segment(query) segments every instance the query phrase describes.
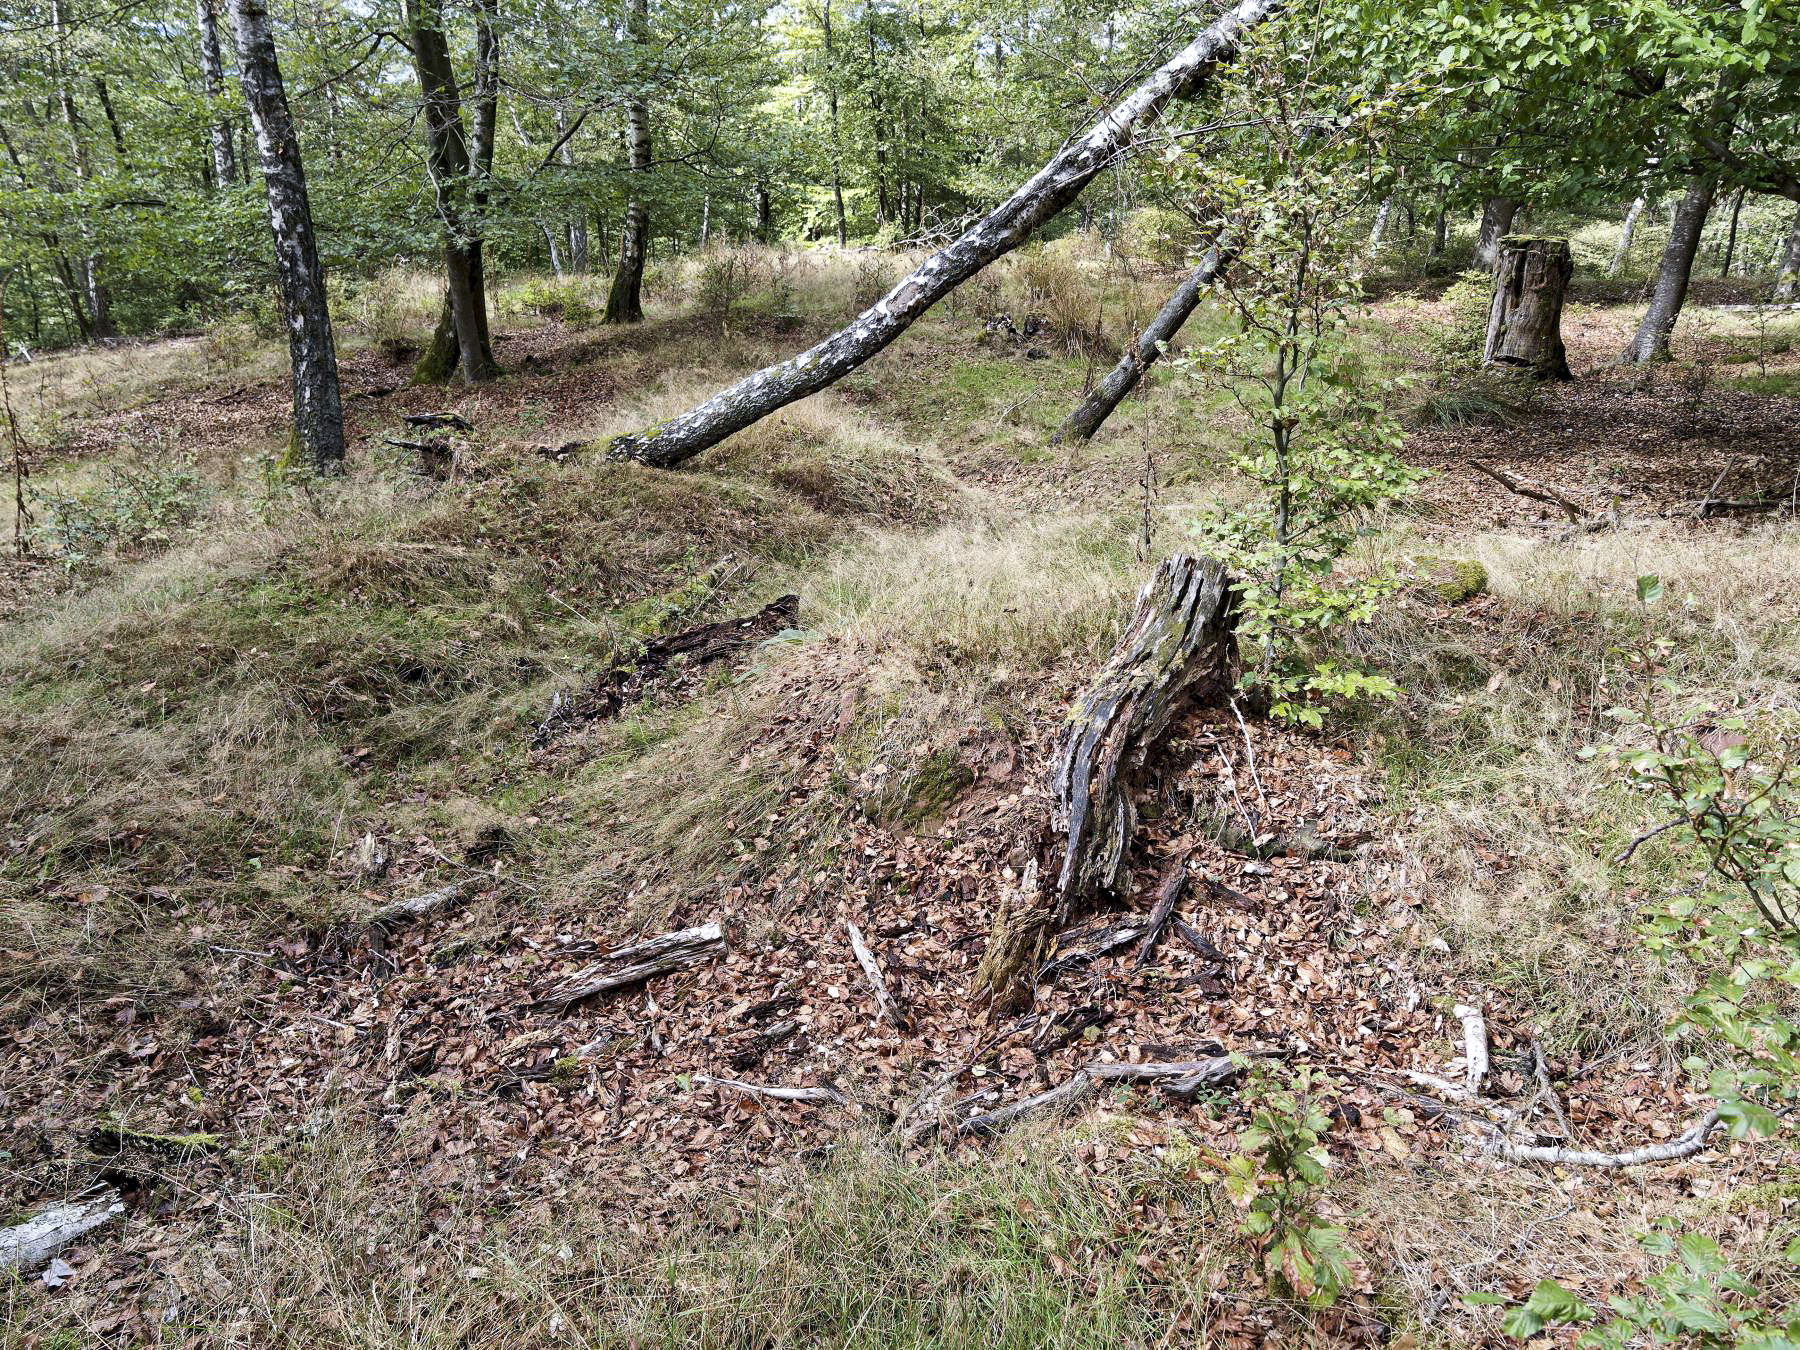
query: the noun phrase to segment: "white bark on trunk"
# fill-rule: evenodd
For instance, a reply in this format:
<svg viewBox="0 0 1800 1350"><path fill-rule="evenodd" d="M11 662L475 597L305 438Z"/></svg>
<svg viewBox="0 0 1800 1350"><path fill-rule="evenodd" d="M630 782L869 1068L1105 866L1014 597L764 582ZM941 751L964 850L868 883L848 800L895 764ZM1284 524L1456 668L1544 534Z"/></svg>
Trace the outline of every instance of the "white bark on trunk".
<svg viewBox="0 0 1800 1350"><path fill-rule="evenodd" d="M1641 194L1631 204L1623 221L1620 239L1607 271L1608 277L1616 277L1621 274L1629 254L1637 226L1648 204L1648 196Z"/></svg>
<svg viewBox="0 0 1800 1350"><path fill-rule="evenodd" d="M216 12L213 0L196 0L196 22L199 33L204 91L208 100L216 105L223 92L223 72ZM221 114L209 129L215 184L222 189L238 182L231 126L229 120Z"/></svg>
<svg viewBox="0 0 1800 1350"><path fill-rule="evenodd" d="M954 242L930 256L846 328L790 360L755 373L697 407L661 425L611 441L608 455L666 468L681 463L780 408L827 387L884 349L946 294L989 263L1018 247L1080 194L1087 184L1131 147L1138 131L1178 96L1186 95L1204 81L1215 63L1231 56L1245 33L1278 11L1281 0L1239 0L1192 42L1060 151L1014 194Z"/></svg>
<svg viewBox="0 0 1800 1350"><path fill-rule="evenodd" d="M319 260L297 136L289 112L265 0L231 0L241 79L255 131L267 195L276 262L288 331L296 447L310 457L317 473L341 474L345 448L339 380L323 270Z"/></svg>

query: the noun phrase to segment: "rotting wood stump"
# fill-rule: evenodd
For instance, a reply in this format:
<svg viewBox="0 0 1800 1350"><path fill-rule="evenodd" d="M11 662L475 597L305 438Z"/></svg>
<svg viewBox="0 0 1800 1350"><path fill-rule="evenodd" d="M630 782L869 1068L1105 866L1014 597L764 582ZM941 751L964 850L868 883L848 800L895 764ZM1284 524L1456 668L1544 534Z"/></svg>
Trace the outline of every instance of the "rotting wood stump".
<svg viewBox="0 0 1800 1350"><path fill-rule="evenodd" d="M1560 330L1564 296L1573 271L1569 242L1565 239L1509 235L1501 240L1495 270L1495 283L1484 349L1484 365L1528 372L1538 379L1572 379Z"/></svg>
<svg viewBox="0 0 1800 1350"><path fill-rule="evenodd" d="M1139 593L1133 617L1098 677L1079 698L1054 755L1052 828L1062 837L1061 858L1039 884L1036 867L1027 869L1022 886L1003 895L986 952L976 977L976 989L999 1009L1017 1007L1029 994L1029 977L1043 951L1044 938L1098 896L1120 890L1124 860L1136 826L1135 800L1171 719L1186 708L1227 698L1237 672L1237 649L1231 587L1222 565L1213 560L1179 554L1164 561Z"/></svg>

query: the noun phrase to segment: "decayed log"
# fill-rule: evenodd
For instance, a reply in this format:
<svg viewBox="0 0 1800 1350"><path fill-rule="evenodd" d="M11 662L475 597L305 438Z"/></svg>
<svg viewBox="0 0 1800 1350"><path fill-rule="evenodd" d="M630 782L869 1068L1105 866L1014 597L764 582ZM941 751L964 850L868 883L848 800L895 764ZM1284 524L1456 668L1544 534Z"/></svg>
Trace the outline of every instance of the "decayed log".
<svg viewBox="0 0 1800 1350"><path fill-rule="evenodd" d="M570 699L560 693L532 738L534 748L543 748L559 734L576 725L610 717L644 692L648 684L680 657L689 671L723 660L799 624L799 596L790 594L777 598L752 615L703 624L647 642L632 664L611 671L587 690Z"/></svg>
<svg viewBox="0 0 1800 1350"><path fill-rule="evenodd" d="M1124 1081L1150 1081L1174 1095L1191 1098L1200 1088L1225 1082L1239 1071L1231 1056L1218 1056L1196 1061L1136 1064L1095 1062L1081 1068L1062 1083L1026 1099L966 1119L956 1127L960 1133L992 1134L1031 1114L1049 1111L1067 1111L1105 1083Z"/></svg>
<svg viewBox="0 0 1800 1350"><path fill-rule="evenodd" d="M418 895L393 902L376 911L369 922L378 927L389 927L427 916L460 900L468 889L468 883L460 881Z"/></svg>
<svg viewBox="0 0 1800 1350"><path fill-rule="evenodd" d="M1573 271L1568 240L1522 236L1508 236L1500 240L1493 295L1484 350L1484 364L1526 371L1539 379L1571 380L1572 376L1559 330L1566 288Z"/></svg>
<svg viewBox="0 0 1800 1350"><path fill-rule="evenodd" d="M1168 299L1137 340L1129 344L1116 365L1069 415L1052 439L1052 445L1068 440L1085 441L1091 438L1115 408L1130 394L1199 304L1204 289L1212 283L1231 259L1231 251L1215 243L1173 294Z"/></svg>
<svg viewBox="0 0 1800 1350"><path fill-rule="evenodd" d="M698 963L722 953L725 944L721 924L711 923L668 933L614 951L540 996L531 1006L541 1008L561 1008L605 992L615 990Z"/></svg>
<svg viewBox="0 0 1800 1350"><path fill-rule="evenodd" d="M19 1224L0 1230L0 1271L33 1271L45 1265L62 1249L99 1228L122 1218L124 1209L117 1192L110 1188L91 1198L52 1207Z"/></svg>
<svg viewBox="0 0 1800 1350"><path fill-rule="evenodd" d="M1092 179L1119 160L1141 130L1175 98L1189 95L1203 83L1217 63L1233 55L1246 32L1280 10L1280 0L1238 0L1190 43L1061 150L1025 184L957 240L931 256L844 329L790 360L757 372L691 410L646 431L616 438L606 447L609 457L671 468L789 404L824 389L884 349L939 300L985 266L1026 242L1034 232L1072 202Z"/></svg>
<svg viewBox="0 0 1800 1350"><path fill-rule="evenodd" d="M1056 755L1053 779L1054 823L1067 840L1056 888L1055 920L1060 924L1095 895L1117 889L1124 855L1136 825L1133 793L1170 718L1195 701L1221 698L1229 692L1235 675L1236 650L1230 584L1220 563L1178 554L1164 561L1140 592L1133 618L1099 677L1080 700Z"/></svg>
<svg viewBox="0 0 1800 1350"><path fill-rule="evenodd" d="M1186 889L1188 878L1186 869L1189 853L1184 851L1176 860L1165 880L1150 914L1147 930L1132 967L1134 972L1141 969L1147 962L1173 916L1175 908Z"/></svg>

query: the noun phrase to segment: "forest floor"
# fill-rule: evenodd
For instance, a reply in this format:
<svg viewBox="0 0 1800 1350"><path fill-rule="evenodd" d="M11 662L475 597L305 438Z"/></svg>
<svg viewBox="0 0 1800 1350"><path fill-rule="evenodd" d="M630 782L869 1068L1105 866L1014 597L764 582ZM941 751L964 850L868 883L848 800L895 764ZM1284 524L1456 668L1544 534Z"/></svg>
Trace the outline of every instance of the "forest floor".
<svg viewBox="0 0 1800 1350"><path fill-rule="evenodd" d="M1461 321L1442 300L1385 299L1364 327L1371 380L1418 421L1407 453L1435 473L1352 561L1396 566L1408 584L1351 642L1405 692L1307 731L1207 712L1182 721L1131 855L1132 895L1065 936L1027 1014L989 1015L969 993L996 907L1047 819L1044 765L1071 698L1100 665L1154 559L1187 547L1187 519L1230 484L1223 456L1243 420L1227 394L1166 371L1088 447L1045 448L1095 360L1056 341L996 343L981 318L1026 304L1011 273L940 311L866 369L675 474L607 464L571 445L642 424L830 328L860 281L845 267L790 279L723 318L670 295L640 328L606 331L502 307L500 382L479 389L417 390L372 332L345 344L351 477L321 488L282 469L280 354L244 334L180 339L13 368L11 393L46 449L34 463L37 556L5 564L0 767L0 1220L104 1182L121 1189L125 1219L66 1253L67 1279L0 1290L5 1345L995 1345L1500 1343L1498 1313L1464 1294L1519 1295L1548 1275L1599 1301L1644 1273L1635 1235L1664 1215L1718 1236L1740 1268L1791 1296L1779 1254L1800 1229L1790 1151L1720 1138L1692 1159L1619 1173L1507 1165L1490 1152L1496 1130L1409 1077L1463 1073L1459 1003L1486 1009L1496 1062L1487 1109L1521 1140L1617 1150L1679 1135L1706 1107L1661 1033L1693 974L1643 956L1635 916L1691 878L1691 863L1661 838L1612 861L1655 818L1602 755L1607 707L1633 697L1648 640L1696 705L1792 709L1800 697L1800 544L1790 511L1699 514L1700 502L1793 493L1800 484L1800 321L1707 310L1685 322L1677 362L1644 375L1610 365L1636 314L1576 305L1566 327L1576 380L1452 427L1430 421L1433 334ZM1320 1066L1335 1170L1325 1203L1358 1254L1349 1297L1323 1311L1268 1296L1219 1181L1244 1119L1237 1089L1186 1102L1122 1087L1073 1120L1037 1120L1000 1139L956 1138L956 1111L1024 1099L1089 1064L1219 1054ZM719 922L724 947L679 973L572 1002L561 991L641 936ZM646 642L799 597L722 662L673 666L610 693ZM1099 951L1111 927L1147 910L1176 868L1191 878L1180 914L1199 940ZM439 410L468 419L446 479L422 476L402 416ZM1590 532L1470 467L1473 459L1561 494L1610 528ZM454 899L414 922L374 923L383 905L454 885ZM848 937L864 933L897 1006L883 1018ZM715 1081L833 1090L842 1101L775 1101ZM1671 604L1638 604L1640 574L1659 574ZM1440 585L1470 560L1486 573L1472 593ZM1323 842L1256 857L1268 837Z"/></svg>

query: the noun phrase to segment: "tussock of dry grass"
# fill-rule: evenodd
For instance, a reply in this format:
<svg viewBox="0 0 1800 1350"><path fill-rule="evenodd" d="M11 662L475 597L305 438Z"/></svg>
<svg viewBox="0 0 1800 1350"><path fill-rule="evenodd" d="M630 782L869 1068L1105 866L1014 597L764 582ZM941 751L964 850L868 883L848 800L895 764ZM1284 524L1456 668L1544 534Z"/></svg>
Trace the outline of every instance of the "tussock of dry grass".
<svg viewBox="0 0 1800 1350"><path fill-rule="evenodd" d="M1692 973L1648 961L1635 938L1638 915L1647 899L1684 884L1692 866L1662 840L1643 848L1625 870L1610 861L1637 832L1656 822L1653 804L1628 794L1610 756L1582 757L1582 749L1611 743L1616 725L1604 710L1642 698L1644 683L1634 655L1658 637L1673 644L1662 668L1701 706L1794 706L1800 698L1800 645L1795 641L1794 601L1781 579L1792 571L1796 542L1790 531L1730 537L1654 528L1553 546L1499 534L1458 541L1457 552L1487 566L1498 607L1484 618L1466 622L1454 612L1433 623L1417 612L1390 611L1367 633L1368 657L1407 690L1398 708L1375 719L1406 815L1405 832L1433 900L1433 917L1466 973L1497 980L1530 1000L1560 1043L1589 1055L1620 1045L1660 1046L1662 1026L1680 1002ZM1651 608L1636 603L1636 578L1648 572L1663 577L1666 599Z"/></svg>

